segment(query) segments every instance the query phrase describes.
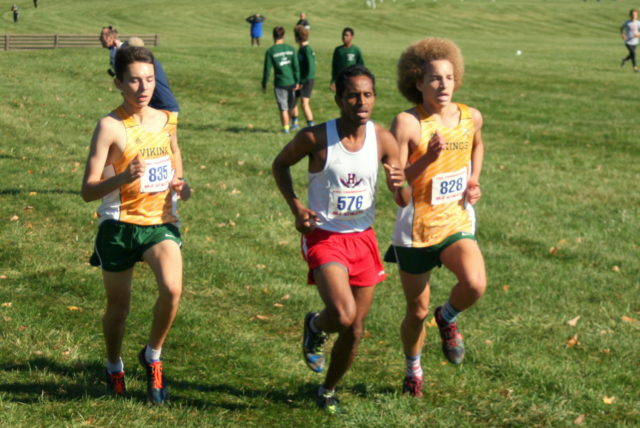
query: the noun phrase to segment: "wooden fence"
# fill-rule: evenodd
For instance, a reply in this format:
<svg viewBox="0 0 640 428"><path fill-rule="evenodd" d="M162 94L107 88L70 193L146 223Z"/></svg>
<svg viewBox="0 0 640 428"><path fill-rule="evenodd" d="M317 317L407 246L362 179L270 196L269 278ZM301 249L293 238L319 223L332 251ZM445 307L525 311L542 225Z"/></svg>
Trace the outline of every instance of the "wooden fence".
<svg viewBox="0 0 640 428"><path fill-rule="evenodd" d="M66 34L6 34L0 36L0 49L9 50L51 49L64 48L89 48L102 47L97 34L88 35ZM146 46L159 46L159 34L132 34L119 37L120 40L125 41L133 36L141 38L144 42Z"/></svg>

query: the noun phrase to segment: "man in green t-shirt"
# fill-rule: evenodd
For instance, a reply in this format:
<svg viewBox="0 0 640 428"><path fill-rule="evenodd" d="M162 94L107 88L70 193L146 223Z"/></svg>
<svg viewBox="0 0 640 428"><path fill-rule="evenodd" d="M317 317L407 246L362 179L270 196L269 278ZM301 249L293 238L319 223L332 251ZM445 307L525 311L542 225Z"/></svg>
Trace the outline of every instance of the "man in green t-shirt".
<svg viewBox="0 0 640 428"><path fill-rule="evenodd" d="M335 92L335 80L337 76L342 70L351 65L357 64L364 65L364 62L362 54L359 48L352 44L354 33L354 29L347 27L342 30L342 37L343 45L338 46L334 50L332 62L332 69L330 89Z"/></svg>
<svg viewBox="0 0 640 428"><path fill-rule="evenodd" d="M298 54L298 59L300 67L300 88L296 93L296 97L301 100L302 109L306 118L307 126L314 126L313 115L310 105L310 99L313 88L316 71L316 64L315 53L309 44L308 38L309 36L309 30L302 25L298 25L294 29L296 43L299 45ZM294 107L293 116L297 116L297 106Z"/></svg>
<svg viewBox="0 0 640 428"><path fill-rule="evenodd" d="M274 91L277 105L280 112L280 117L284 133L289 133L290 127L290 115L295 107L296 103L295 91L299 89L300 77L300 69L298 59L294 48L284 42L285 31L283 27L274 27L273 32L274 44L266 51L265 55L262 82L262 86L263 92L266 91L267 82L272 68L274 69ZM298 129L297 116L291 114L291 129Z"/></svg>

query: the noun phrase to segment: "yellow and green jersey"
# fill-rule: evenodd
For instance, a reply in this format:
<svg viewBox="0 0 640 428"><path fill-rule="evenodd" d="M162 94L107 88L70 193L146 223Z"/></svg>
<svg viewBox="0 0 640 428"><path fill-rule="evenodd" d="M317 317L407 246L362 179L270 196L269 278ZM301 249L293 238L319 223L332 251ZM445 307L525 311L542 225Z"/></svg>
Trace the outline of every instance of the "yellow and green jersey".
<svg viewBox="0 0 640 428"><path fill-rule="evenodd" d="M457 126L450 128L437 123L433 116L429 116L421 106L417 106L421 129L421 139L417 148L409 154L409 164L414 163L428 152L429 140L438 132L446 142L446 147L440 154L411 185L411 202L398 210L395 230L393 236L393 245L418 248L436 245L455 233L463 232L473 234L475 226L475 219L472 206L464 201L468 178L471 172L471 157L475 128L469 106L457 104L460 114L460 120Z"/></svg>
<svg viewBox="0 0 640 428"><path fill-rule="evenodd" d="M98 211L100 221L111 219L138 225L155 225L167 223L174 223L178 221L176 209L177 201L177 195L171 190L170 185L175 169L174 155L171 149L171 136L176 133L177 123L177 118L174 114L167 111L163 111L167 116L167 123L159 132L149 132L136 121L122 106L112 112L122 121L126 131L126 142L123 154L117 161L105 166L102 176L103 180L122 173L136 156L140 155L145 164L145 171L143 177L132 182L119 187L104 197Z"/></svg>

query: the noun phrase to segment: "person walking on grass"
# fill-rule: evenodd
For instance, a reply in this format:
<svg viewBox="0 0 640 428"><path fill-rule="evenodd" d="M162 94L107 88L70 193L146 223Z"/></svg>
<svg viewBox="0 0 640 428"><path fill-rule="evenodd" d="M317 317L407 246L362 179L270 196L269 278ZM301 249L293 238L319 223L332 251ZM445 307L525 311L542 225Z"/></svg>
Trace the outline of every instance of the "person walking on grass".
<svg viewBox="0 0 640 428"><path fill-rule="evenodd" d="M160 61L154 57L155 79L155 89L149 104L152 107L159 110L168 110L178 116L180 110L179 105L171 89L168 79ZM109 49L110 59L110 69L106 71L113 77L115 76L116 53L124 44L118 38L118 32L116 28L109 26L102 28L99 39L104 48ZM140 46L144 46L144 42L139 37L132 37L124 45Z"/></svg>
<svg viewBox="0 0 640 428"><path fill-rule="evenodd" d="M630 19L624 22L620 29L622 38L628 51L628 55L621 60L620 66L623 67L627 61L631 60L634 72L640 72L640 70L637 65L636 58L636 49L639 43L640 29L640 22L638 19L638 9L631 9L629 13Z"/></svg>
<svg viewBox="0 0 640 428"><path fill-rule="evenodd" d="M155 110L149 104L155 86L153 53L142 47L128 47L117 50L114 85L122 92L122 105L98 121L91 143L81 190L82 198L87 202L103 199L98 209L99 225L94 251L89 263L101 267L107 301L103 324L107 355L106 380L108 392L120 396L126 393L124 365L121 356L121 351L126 319L129 312L134 265L140 261L146 262L155 274L159 293L153 312L153 320L148 341L138 355L139 362L146 370L148 400L154 404L162 404L169 398L161 357L162 347L176 315L182 290L182 267L181 242L176 207L178 199L187 200L190 196L190 189L184 178L182 159L176 136L177 118L172 112Z"/></svg>
<svg viewBox="0 0 640 428"><path fill-rule="evenodd" d="M262 80L261 84L263 92L265 92L271 69L274 69L274 90L277 106L279 111L282 128L284 133L289 133L291 129L295 129L299 128L297 115L295 91L299 89L300 75L300 69L297 56L294 48L284 42L285 31L283 27L274 27L273 32L274 44L267 50L265 54Z"/></svg>
<svg viewBox="0 0 640 428"><path fill-rule="evenodd" d="M309 34L309 30L303 26L297 25L294 30L296 43L300 46L297 55L300 68L300 88L296 93L296 98L300 99L302 107L306 120L307 126L314 126L313 115L310 105L310 99L314 84L316 69L316 64L315 53L309 44L308 40ZM292 116L297 118L298 114L297 101L293 111Z"/></svg>
<svg viewBox="0 0 640 428"><path fill-rule="evenodd" d="M330 89L335 92L335 80L340 71L351 65L357 64L364 65L364 60L361 52L359 48L353 44L354 30L349 27L345 27L342 32L342 38L343 44L335 48L332 57L332 65Z"/></svg>
<svg viewBox="0 0 640 428"><path fill-rule="evenodd" d="M305 12L301 12L299 16L299 20L297 21L296 26L303 26L305 29L310 30L311 27L309 22L307 19L306 14Z"/></svg>
<svg viewBox="0 0 640 428"><path fill-rule="evenodd" d="M16 23L19 21L19 7L15 4L13 4L11 8L12 13L13 17L13 22Z"/></svg>
<svg viewBox="0 0 640 428"><path fill-rule="evenodd" d="M480 176L483 162L484 148L481 132L483 119L479 110L452 101L454 93L462 84L464 72L463 58L458 47L450 39L428 38L411 45L401 56L398 63L398 87L402 95L415 106L400 113L394 118L391 129L398 143L409 186L403 189L402 196L405 206L399 209L391 246L385 255L385 261L398 263L407 308L401 327L401 338L406 360L406 373L402 388L403 392L418 397L422 396L423 374L420 359L425 339L424 322L427 316L430 300L430 276L433 268L443 265L456 276L457 281L446 302L435 309L435 319L441 336L442 350L447 360L454 364L462 363L465 353L463 338L456 323L457 315L471 306L484 294L487 282L483 257L475 237L475 217L472 206L480 199Z"/></svg>
<svg viewBox="0 0 640 428"><path fill-rule="evenodd" d="M339 333L333 348L327 374L315 397L318 407L332 413L339 411L335 389L353 362L364 331L364 322L373 300L375 285L384 280L385 275L372 225L374 221L378 164L382 162L385 168L387 185L396 199L404 180L404 173L398 166L400 160L397 145L391 133L370 121L375 103L375 78L364 66L352 66L337 75L335 101L340 110L340 118L301 130L282 150L273 161L272 170L278 187L295 217L295 227L302 235L302 250L309 267L308 284L315 284L325 307L320 313L310 312L304 317L303 350L305 362L313 372L323 372L325 367L324 346L328 333ZM301 202L294 191L290 168L304 159L308 158L308 207Z"/></svg>

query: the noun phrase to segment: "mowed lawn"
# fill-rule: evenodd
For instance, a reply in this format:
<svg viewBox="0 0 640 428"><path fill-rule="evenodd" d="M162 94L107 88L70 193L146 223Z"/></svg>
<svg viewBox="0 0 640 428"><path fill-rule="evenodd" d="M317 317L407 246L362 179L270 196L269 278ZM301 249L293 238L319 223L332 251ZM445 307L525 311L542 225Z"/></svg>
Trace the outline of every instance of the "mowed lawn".
<svg viewBox="0 0 640 428"><path fill-rule="evenodd" d="M159 33L161 43L153 49L162 62L181 107L179 138L194 196L180 207L184 242L185 286L181 309L162 353L173 399L167 407L153 408L146 405L144 372L136 363L136 354L146 341L155 294L154 277L145 265L138 265L123 353L130 398L117 400L103 395L104 347L101 328L104 299L100 271L87 265L97 226L96 203L83 203L79 191L90 138L97 120L118 105L121 98L107 74L108 52L98 48L0 52L0 426L85 426L294 427L332 425L343 427L419 427L640 426L638 365L640 324L640 222L638 116L640 74L619 66L626 52L618 31L633 4L621 1L537 0L385 0L371 9L364 0L267 1L41 1L38 9L21 0L21 22L14 24L7 6L0 16L0 34L97 34L103 25L115 25L122 34ZM401 51L412 42L426 36L450 37L462 47L466 62L465 83L454 98L477 108L484 114L485 165L482 177L483 199L477 204L478 238L486 260L490 287L481 301L458 319L467 344L467 360L457 368L443 361L437 330L429 326L423 362L426 378L425 397L419 401L399 394L405 366L398 333L405 306L395 265L385 265L390 278L378 287L358 358L338 391L344 413L334 419L316 410L313 395L322 377L307 370L300 351L303 315L322 306L314 288L305 285L306 272L292 218L271 177L271 161L289 137L281 133L270 81L266 95L259 90L263 58L273 26L284 25L290 43L299 11L305 11L311 23L311 44L317 53L318 71L312 102L317 123L334 118L338 111L328 88L331 54L345 25L355 28L355 40L378 81L375 120L387 126L395 114L411 106L396 92L395 67ZM382 251L388 247L396 210L388 192L380 186L376 227ZM432 308L445 301L455 278L442 269L433 274ZM246 17L258 11L267 17L262 47L251 48ZM293 172L299 195L306 195L304 161Z"/></svg>

